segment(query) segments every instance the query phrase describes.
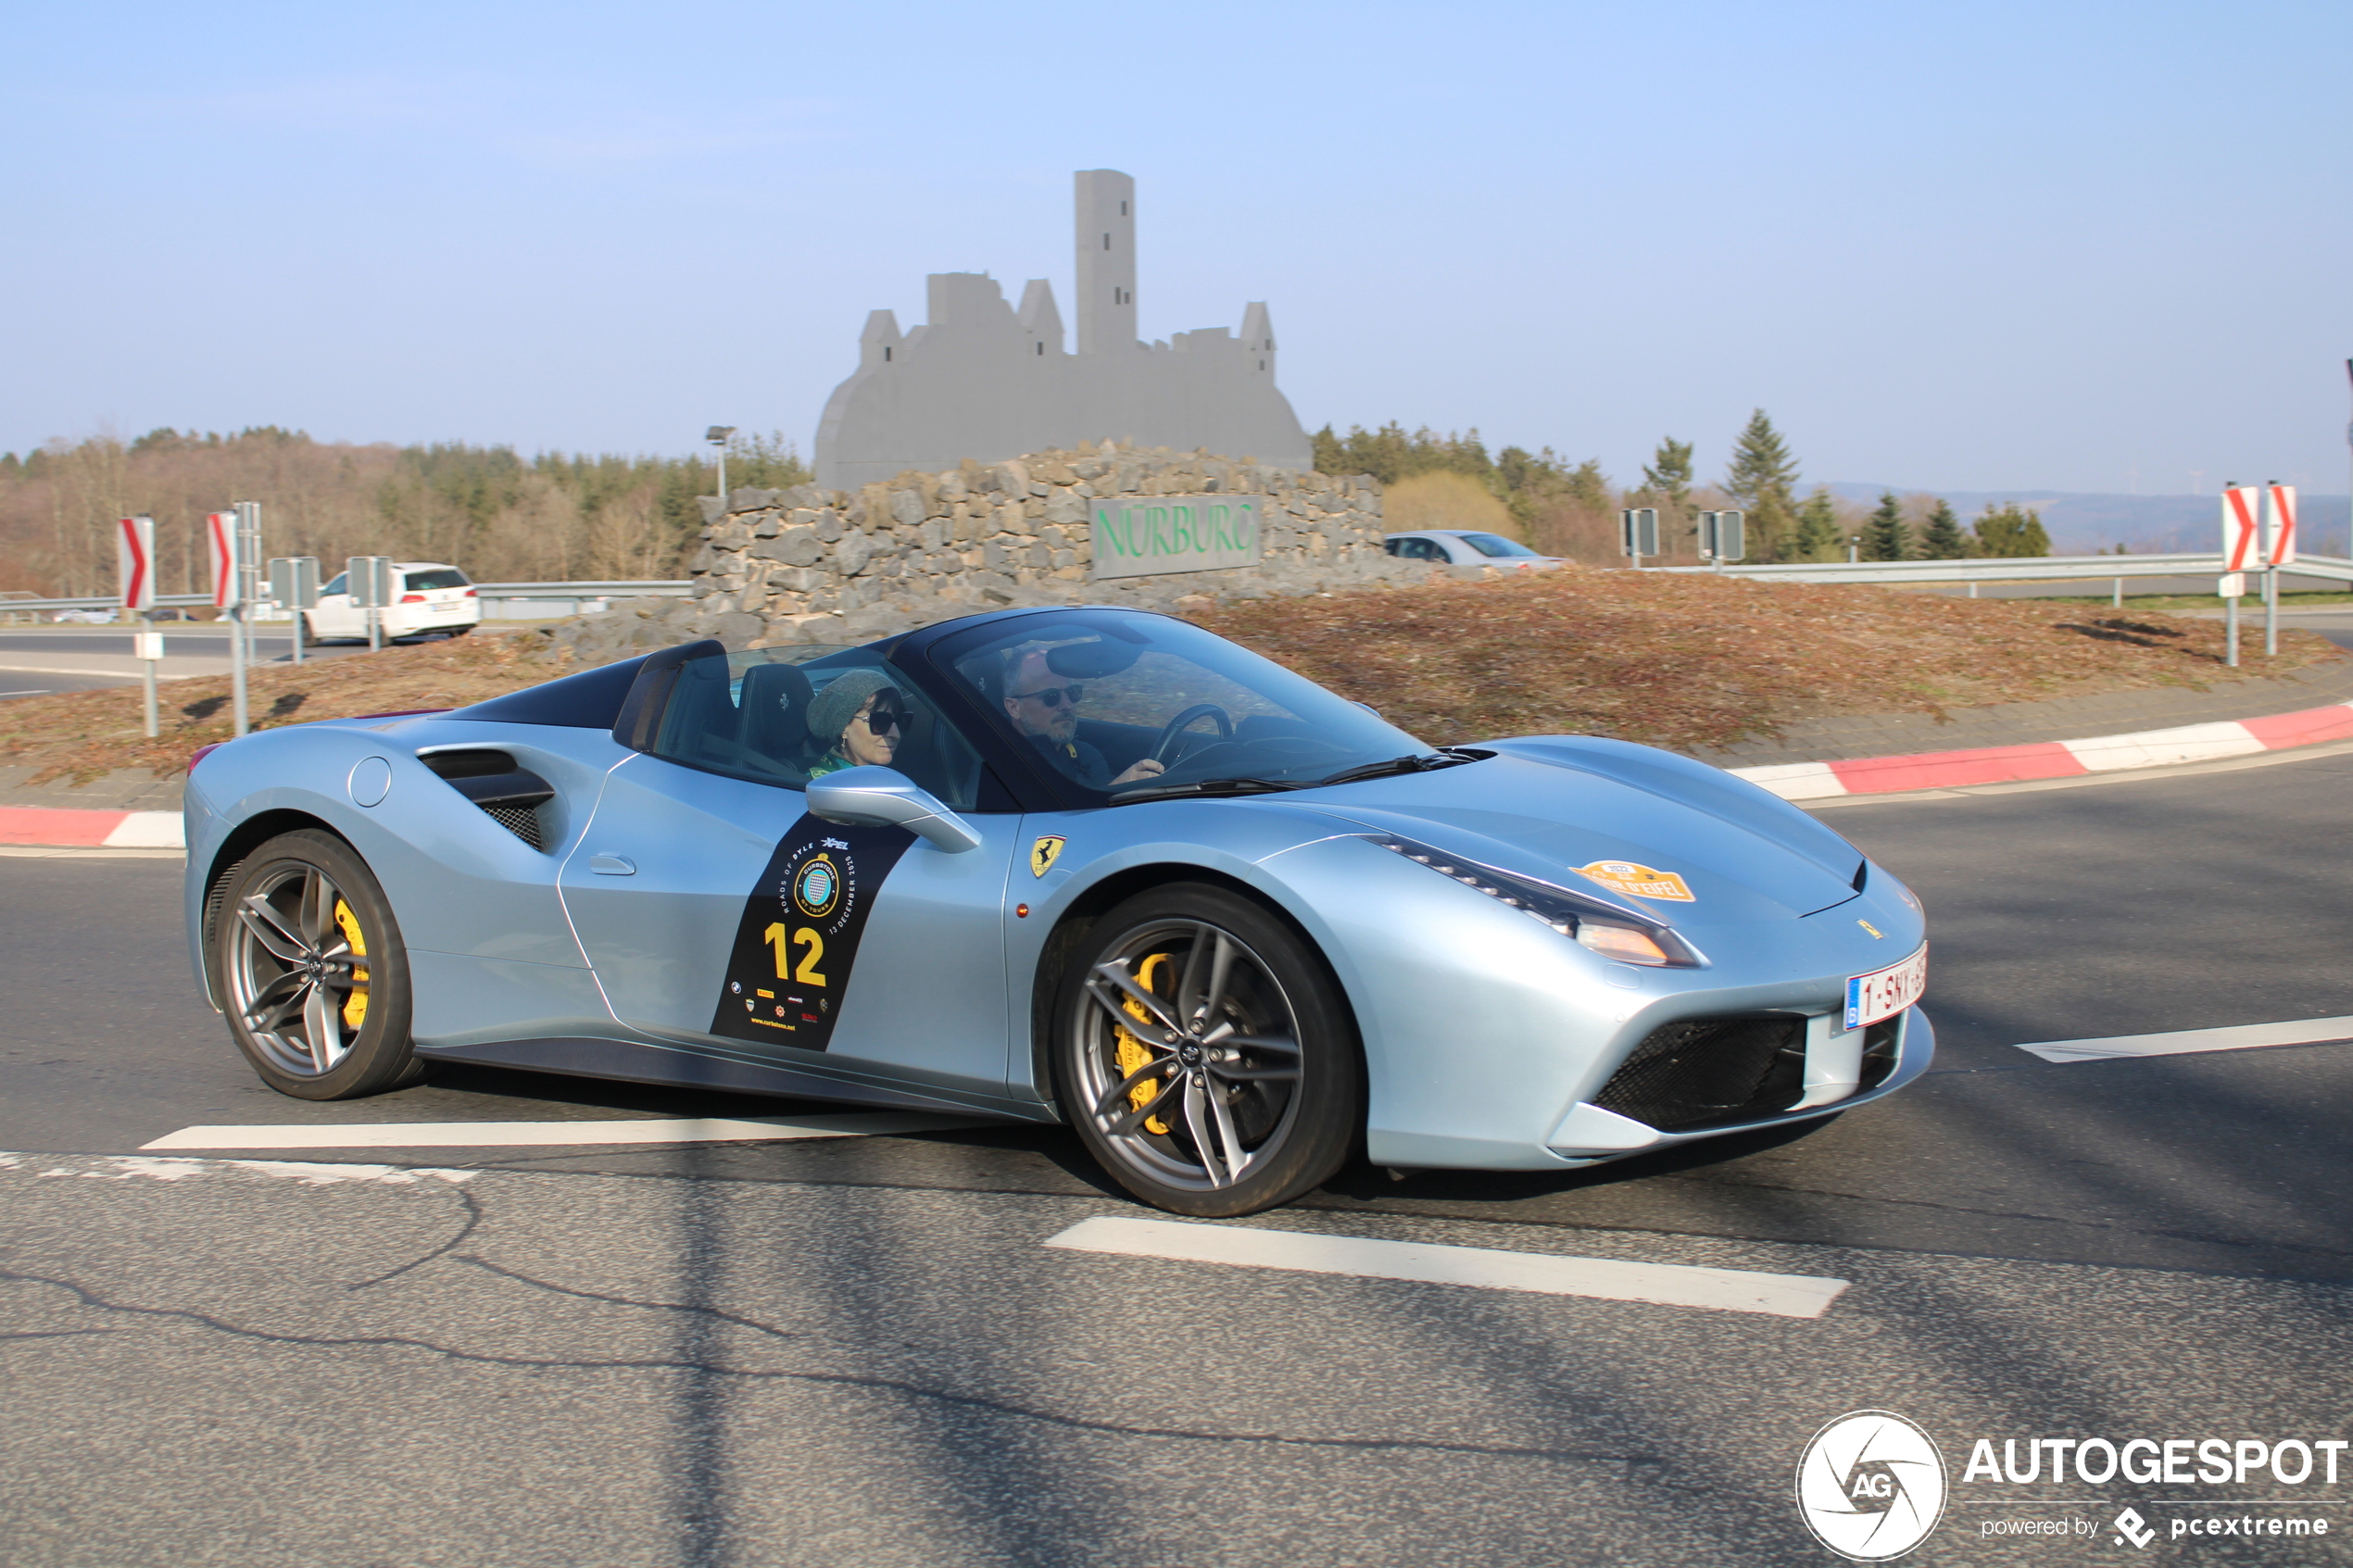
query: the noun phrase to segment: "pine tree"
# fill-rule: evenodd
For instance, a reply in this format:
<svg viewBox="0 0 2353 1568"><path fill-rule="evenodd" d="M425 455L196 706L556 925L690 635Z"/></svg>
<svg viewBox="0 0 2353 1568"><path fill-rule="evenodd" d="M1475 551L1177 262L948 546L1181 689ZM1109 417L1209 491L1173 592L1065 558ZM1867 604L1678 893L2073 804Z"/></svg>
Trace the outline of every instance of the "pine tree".
<svg viewBox="0 0 2353 1568"><path fill-rule="evenodd" d="M1764 410L1756 409L1737 441L1723 485L1726 491L1742 502L1746 514L1750 558L1761 560L1780 560L1793 546L1796 509L1793 493L1798 475L1797 464Z"/></svg>
<svg viewBox="0 0 2353 1568"><path fill-rule="evenodd" d="M1910 533L1903 518L1899 502L1892 492L1883 492L1881 502L1872 513L1867 524L1862 548L1865 558L1875 561L1899 561L1907 558Z"/></svg>
<svg viewBox="0 0 2353 1568"><path fill-rule="evenodd" d="M1798 508L1791 558L1802 561L1832 561L1839 558L1840 529L1833 500L1827 487L1818 485Z"/></svg>
<svg viewBox="0 0 2353 1568"><path fill-rule="evenodd" d="M1920 556L1925 558L1938 560L1955 560L1965 558L1969 553L1969 541L1948 502L1940 497L1925 526L1921 541Z"/></svg>
<svg viewBox="0 0 2353 1568"><path fill-rule="evenodd" d="M1665 436L1657 448L1652 463L1643 469L1643 489L1680 508L1687 505L1693 474L1692 444Z"/></svg>
<svg viewBox="0 0 2353 1568"><path fill-rule="evenodd" d="M2038 557L2050 555L2050 541L2037 513L2009 502L1998 508L1989 504L1984 514L1973 523L1980 556L2001 558Z"/></svg>

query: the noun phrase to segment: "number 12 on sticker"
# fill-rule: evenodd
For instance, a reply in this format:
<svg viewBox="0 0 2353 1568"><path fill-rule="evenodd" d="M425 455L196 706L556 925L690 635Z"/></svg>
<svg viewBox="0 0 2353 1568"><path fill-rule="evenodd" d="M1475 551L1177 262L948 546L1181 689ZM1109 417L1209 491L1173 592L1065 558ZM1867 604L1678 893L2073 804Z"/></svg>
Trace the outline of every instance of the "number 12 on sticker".
<svg viewBox="0 0 2353 1568"><path fill-rule="evenodd" d="M827 985L827 979L816 967L824 956L824 942L819 931L806 926L790 930L781 922L769 924L763 935L766 941L774 949L776 974L779 981L788 980L821 987ZM790 966L788 949L791 946L806 949L798 965Z"/></svg>

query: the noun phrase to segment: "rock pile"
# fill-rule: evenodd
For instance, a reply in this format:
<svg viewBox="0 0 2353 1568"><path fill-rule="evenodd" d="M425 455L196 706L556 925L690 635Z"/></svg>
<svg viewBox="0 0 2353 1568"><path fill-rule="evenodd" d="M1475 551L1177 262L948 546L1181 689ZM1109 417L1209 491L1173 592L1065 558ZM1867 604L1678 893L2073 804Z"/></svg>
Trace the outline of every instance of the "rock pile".
<svg viewBox="0 0 2353 1568"><path fill-rule="evenodd" d="M1379 485L1369 477L1336 478L1192 453L1123 448L1107 442L1099 448L1045 452L988 465L970 460L944 473L908 472L852 494L803 485L784 491L736 489L724 498L705 497L704 544L690 564L689 596L629 600L554 629L555 640L591 664L707 635L736 646L788 643L858 644L957 616L1013 606L1100 602L1166 609L1426 580L1431 569L1384 554ZM1144 577L1092 578L1090 506L1102 498L1210 494L1263 496L1262 558L1255 566Z"/></svg>

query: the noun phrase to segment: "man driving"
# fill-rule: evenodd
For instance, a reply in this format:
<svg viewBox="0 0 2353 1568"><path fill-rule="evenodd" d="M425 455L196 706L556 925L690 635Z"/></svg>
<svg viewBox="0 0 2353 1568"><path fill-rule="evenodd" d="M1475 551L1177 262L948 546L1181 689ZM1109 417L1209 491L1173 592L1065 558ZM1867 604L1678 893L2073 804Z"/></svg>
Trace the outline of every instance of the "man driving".
<svg viewBox="0 0 2353 1568"><path fill-rule="evenodd" d="M1092 789L1109 789L1164 773L1164 764L1148 758L1138 761L1114 777L1109 776L1109 764L1096 746L1076 738L1078 719L1077 707L1085 689L1056 675L1051 669L1044 650L1032 650L1013 659L1003 684L1003 708L1020 732L1056 770Z"/></svg>

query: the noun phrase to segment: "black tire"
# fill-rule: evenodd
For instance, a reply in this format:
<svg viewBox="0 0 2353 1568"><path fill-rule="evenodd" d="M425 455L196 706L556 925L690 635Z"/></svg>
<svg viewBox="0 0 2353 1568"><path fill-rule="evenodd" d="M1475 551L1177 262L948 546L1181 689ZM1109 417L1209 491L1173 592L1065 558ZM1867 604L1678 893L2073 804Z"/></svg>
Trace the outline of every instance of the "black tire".
<svg viewBox="0 0 2353 1568"><path fill-rule="evenodd" d="M1261 907L1224 888L1174 883L1133 897L1106 914L1079 943L1061 980L1053 1016L1051 1060L1059 1103L1095 1159L1115 1181L1145 1203L1188 1216L1229 1217L1272 1208L1316 1188L1340 1169L1362 1135L1365 1072L1351 1014L1319 957L1291 929Z"/></svg>
<svg viewBox="0 0 2353 1568"><path fill-rule="evenodd" d="M311 618L308 612L297 612L296 618L300 646L306 649L321 646L321 640L316 634Z"/></svg>
<svg viewBox="0 0 2353 1568"><path fill-rule="evenodd" d="M475 629L474 625L467 624L446 629L446 635L450 638L456 638L465 636Z"/></svg>
<svg viewBox="0 0 2353 1568"><path fill-rule="evenodd" d="M265 1083L292 1097L319 1101L358 1098L406 1085L423 1077L427 1065L410 1050L411 990L404 944L390 905L362 859L343 840L321 830L299 830L269 840L228 872L208 904L207 953L215 989L233 1038Z"/></svg>

